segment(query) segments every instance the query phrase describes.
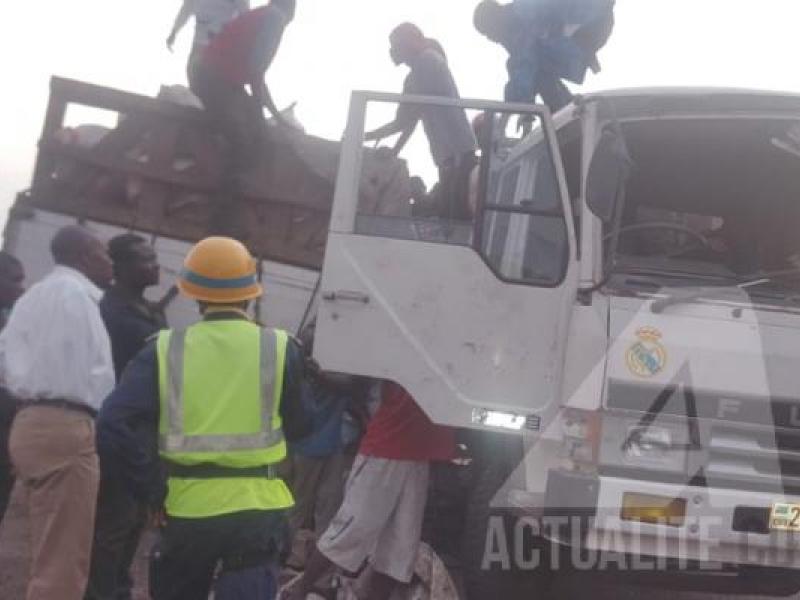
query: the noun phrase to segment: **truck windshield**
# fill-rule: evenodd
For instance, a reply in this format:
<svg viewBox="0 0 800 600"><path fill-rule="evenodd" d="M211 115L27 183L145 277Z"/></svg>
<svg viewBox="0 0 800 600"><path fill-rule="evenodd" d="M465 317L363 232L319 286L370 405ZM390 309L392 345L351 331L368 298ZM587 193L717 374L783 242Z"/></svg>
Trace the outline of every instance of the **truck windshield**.
<svg viewBox="0 0 800 600"><path fill-rule="evenodd" d="M758 278L760 274L779 274L764 278L751 292L767 294L800 291L800 178L800 121L777 118L686 118L637 121L622 123L622 130L635 167L628 181L624 207L618 230L614 271L668 277L670 285L726 285ZM613 238L613 225L608 224L606 234L607 241Z"/></svg>

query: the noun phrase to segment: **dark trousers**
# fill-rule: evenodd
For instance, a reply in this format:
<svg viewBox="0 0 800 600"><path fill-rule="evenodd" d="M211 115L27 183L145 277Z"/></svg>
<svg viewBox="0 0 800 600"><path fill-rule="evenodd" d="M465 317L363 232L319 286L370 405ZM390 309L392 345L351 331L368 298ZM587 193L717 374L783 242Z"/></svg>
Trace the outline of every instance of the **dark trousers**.
<svg viewBox="0 0 800 600"><path fill-rule="evenodd" d="M106 478L101 480L96 516L90 575L84 600L130 600L132 596L133 583L130 572L146 520L146 509L142 502L132 496L124 486L115 479Z"/></svg>
<svg viewBox="0 0 800 600"><path fill-rule="evenodd" d="M150 568L150 593L153 600L207 600L217 565L222 562L225 575L222 580L228 586L235 585L230 579L233 574L241 572L239 583L246 583L244 579L250 579L249 587L255 593L242 595L241 599L271 600L258 595L270 593L268 581L269 569L279 558L285 545L287 530L284 511L249 511L215 517L195 519L170 518L153 553ZM260 570L264 577L252 582L253 570Z"/></svg>
<svg viewBox="0 0 800 600"><path fill-rule="evenodd" d="M1 523L8 506L13 489L15 480L11 469L9 465L2 465L0 468L0 521Z"/></svg>
<svg viewBox="0 0 800 600"><path fill-rule="evenodd" d="M13 488L15 480L8 450L9 437L14 418L17 408L17 404L4 389L0 388L0 521L1 523L8 505Z"/></svg>
<svg viewBox="0 0 800 600"><path fill-rule="evenodd" d="M214 585L214 600L272 600L277 597L278 587L280 576L280 570L276 564L271 566L260 565L256 567L241 569L234 571L223 571Z"/></svg>
<svg viewBox="0 0 800 600"><path fill-rule="evenodd" d="M542 73L539 82L537 93L542 98L542 102L554 113L559 111L572 101L573 95L561 79L552 74L546 73Z"/></svg>
<svg viewBox="0 0 800 600"><path fill-rule="evenodd" d="M462 220L471 220L472 216L469 201L469 185L471 173L477 162L474 152L469 152L448 160L446 164L439 166L439 180L438 203L441 208L440 216L447 219Z"/></svg>
<svg viewBox="0 0 800 600"><path fill-rule="evenodd" d="M223 184L238 183L242 175L252 167L259 155L260 146L266 135L266 123L260 103L246 91L244 85L234 85L224 80L203 65L196 65L190 73L190 89L201 101L206 112L213 124L226 139L229 145L229 150L226 154L226 161L223 167Z"/></svg>

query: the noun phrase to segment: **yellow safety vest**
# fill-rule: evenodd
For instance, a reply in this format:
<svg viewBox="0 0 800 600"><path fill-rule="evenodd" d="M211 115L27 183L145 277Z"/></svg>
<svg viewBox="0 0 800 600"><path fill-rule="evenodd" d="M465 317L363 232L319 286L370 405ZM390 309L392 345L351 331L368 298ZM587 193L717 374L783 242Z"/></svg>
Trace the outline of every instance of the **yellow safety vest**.
<svg viewBox="0 0 800 600"><path fill-rule="evenodd" d="M161 456L170 463L189 467L203 465L237 469L269 467L285 460L286 454L280 411L288 336L285 331L264 329L246 320L201 321L185 330L164 331L158 336L157 347L160 398L159 447ZM190 478L182 475L169 477L166 510L169 515L182 518L203 518L250 510L269 510L290 508L294 503L291 494L281 478L255 477Z"/></svg>

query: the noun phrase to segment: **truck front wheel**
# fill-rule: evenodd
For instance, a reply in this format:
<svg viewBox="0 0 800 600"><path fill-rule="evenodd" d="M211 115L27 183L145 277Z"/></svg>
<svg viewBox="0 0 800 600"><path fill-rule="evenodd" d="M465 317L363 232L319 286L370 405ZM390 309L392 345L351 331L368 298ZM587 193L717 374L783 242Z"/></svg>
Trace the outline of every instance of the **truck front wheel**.
<svg viewBox="0 0 800 600"><path fill-rule="evenodd" d="M469 487L462 540L463 581L467 600L535 600L547 598L552 582L547 544L529 528L519 526L518 518L512 515L503 503L501 491L523 458L521 441L513 436L495 436L481 433L481 438L469 444L473 458L471 483ZM535 552L538 559L534 562L528 560L520 561L521 556L530 557Z"/></svg>

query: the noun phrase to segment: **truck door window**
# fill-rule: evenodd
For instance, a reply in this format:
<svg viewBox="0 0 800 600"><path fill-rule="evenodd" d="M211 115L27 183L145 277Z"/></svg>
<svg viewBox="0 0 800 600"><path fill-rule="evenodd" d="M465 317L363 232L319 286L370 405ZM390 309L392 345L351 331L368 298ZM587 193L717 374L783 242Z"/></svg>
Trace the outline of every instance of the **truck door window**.
<svg viewBox="0 0 800 600"><path fill-rule="evenodd" d="M549 150L543 139L505 164L499 161L496 177L490 177L482 221L482 252L489 265L502 278L510 281L548 286L557 285L563 277L568 258L568 243L566 225L563 214L558 183Z"/></svg>
<svg viewBox="0 0 800 600"><path fill-rule="evenodd" d="M432 129L417 126L398 153L396 137L363 149L354 234L470 247L479 253L498 278L511 282L550 287L559 284L566 270L569 251L568 237L559 183L549 142L537 117L517 119L519 115L439 106L433 114L466 117L472 124L476 144L474 152L463 153L445 161L441 160L442 142L434 143L424 135ZM392 128L380 125L404 113L390 102L368 103L365 130L387 132Z"/></svg>
<svg viewBox="0 0 800 600"><path fill-rule="evenodd" d="M484 217L484 225L485 229L484 238L486 256L491 264L498 264L502 263L511 217L511 213L499 213L488 217ZM520 172L520 166L518 165L501 176L499 187L499 199L501 203L511 205L517 192Z"/></svg>
<svg viewBox="0 0 800 600"><path fill-rule="evenodd" d="M479 162L476 138L469 123L479 123L483 112L456 107L429 106L419 103L373 102L368 104L365 128L367 132L379 130L388 137L364 149L355 232L359 234L455 245L472 245L478 189ZM393 128L382 124L403 123L409 114L418 115L419 121L408 130L391 132Z"/></svg>

